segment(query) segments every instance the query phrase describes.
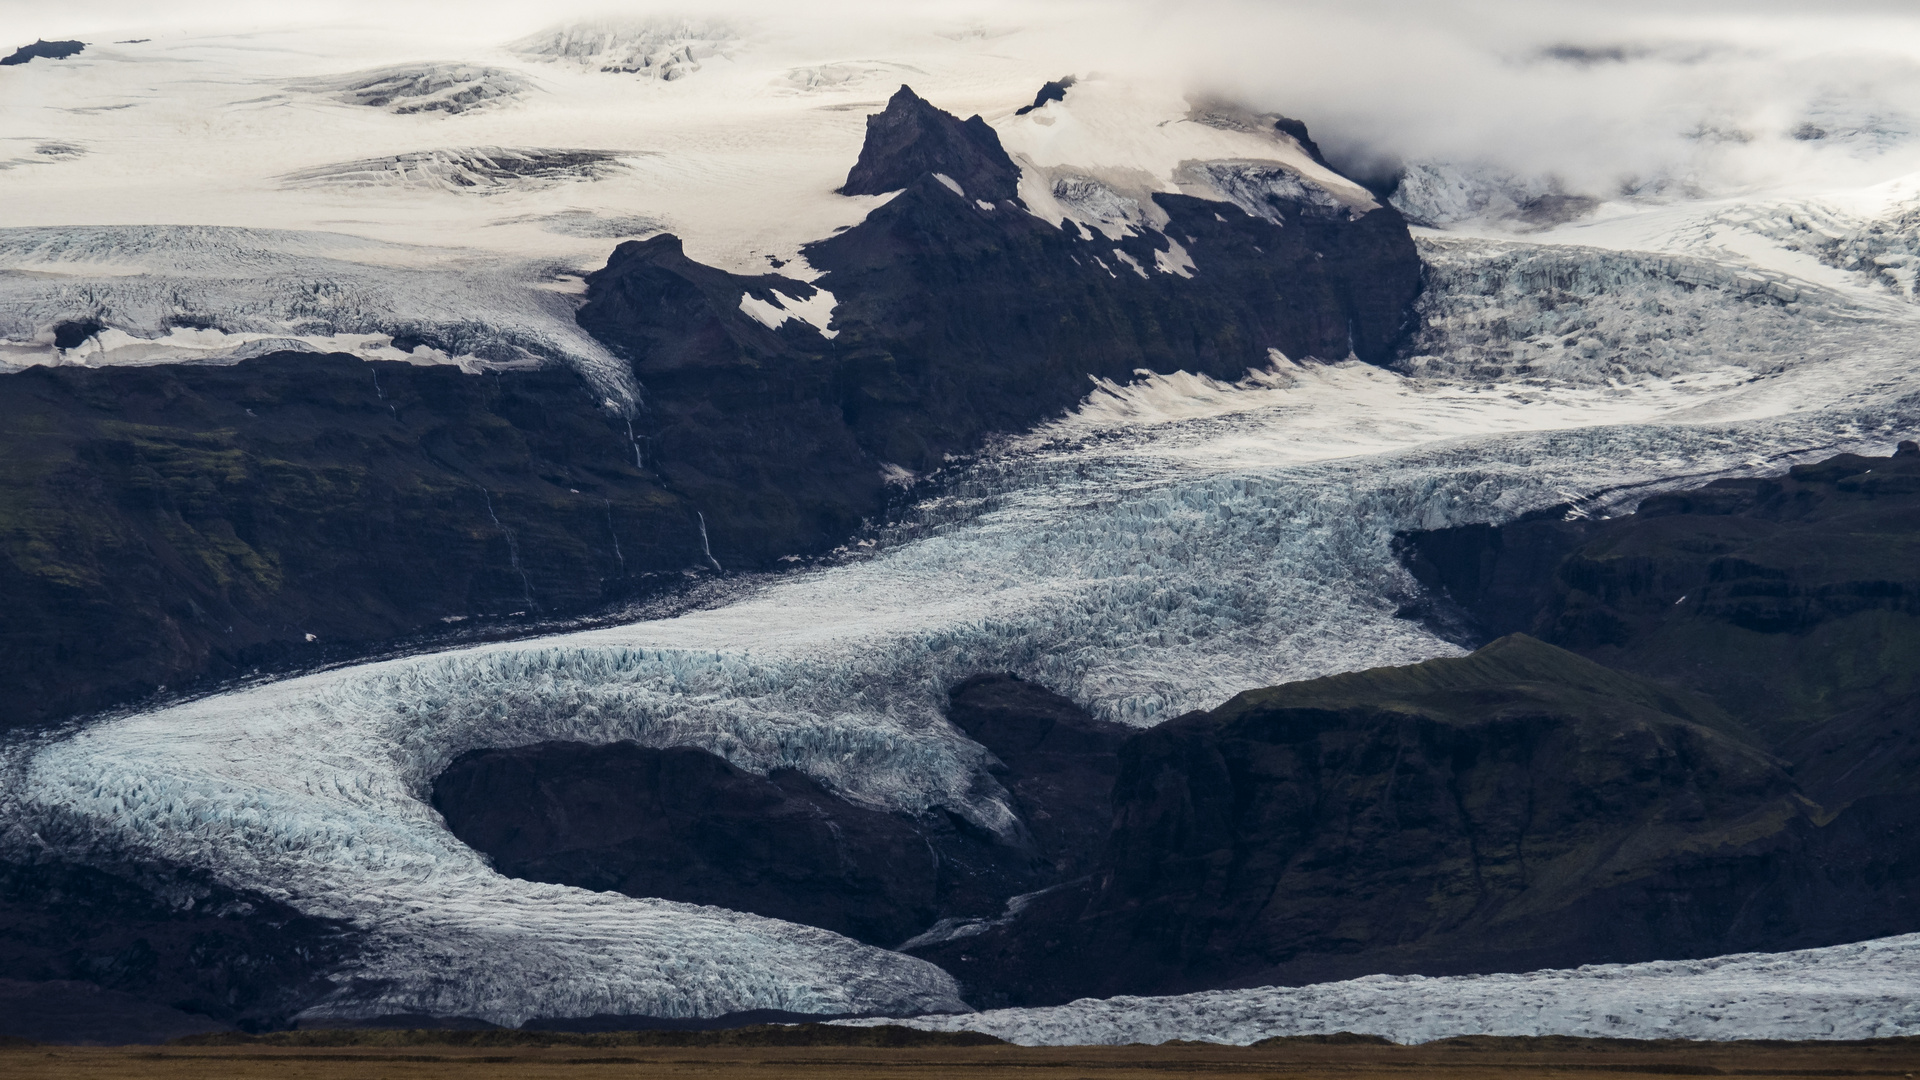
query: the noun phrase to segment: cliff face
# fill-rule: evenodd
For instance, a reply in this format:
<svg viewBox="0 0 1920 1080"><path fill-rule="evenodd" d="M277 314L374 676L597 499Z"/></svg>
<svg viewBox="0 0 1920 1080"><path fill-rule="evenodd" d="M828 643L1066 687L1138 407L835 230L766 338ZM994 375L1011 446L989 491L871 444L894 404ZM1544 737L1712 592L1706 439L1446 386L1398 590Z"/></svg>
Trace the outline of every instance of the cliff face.
<svg viewBox="0 0 1920 1080"><path fill-rule="evenodd" d="M1803 796L1781 761L1752 745L1744 728L1706 700L1612 671L1526 637L1506 637L1469 656L1247 692L1211 713L1189 715L1137 736L1122 749L1108 846L1089 881L1049 893L983 933L913 950L956 973L977 1005L1055 1003L1077 997L1330 980L1383 971L1434 974L1506 971L1831 944L1911 930L1920 875L1920 820L1902 799L1862 800L1835 816Z"/></svg>
<svg viewBox="0 0 1920 1080"><path fill-rule="evenodd" d="M1479 526L1411 534L1401 539L1406 561L1417 576L1482 634L1524 631L1614 667L1707 694L1754 726L1760 743L1787 760L1815 800L1836 806L1863 795L1907 791L1920 757L1920 550L1920 454L1908 442L1891 458L1845 455L1792 469L1784 477L1719 481L1698 489L1650 497L1632 515L1601 521L1569 520L1554 510L1502 527Z"/></svg>
<svg viewBox="0 0 1920 1080"><path fill-rule="evenodd" d="M492 617L532 618L591 610L704 563L696 511L637 466L623 421L606 413L579 377L560 369L474 377L452 369L308 354L279 354L224 367L36 368L0 377L0 443L8 463L0 487L0 726L38 721L136 698L158 687L359 653L402 636Z"/></svg>

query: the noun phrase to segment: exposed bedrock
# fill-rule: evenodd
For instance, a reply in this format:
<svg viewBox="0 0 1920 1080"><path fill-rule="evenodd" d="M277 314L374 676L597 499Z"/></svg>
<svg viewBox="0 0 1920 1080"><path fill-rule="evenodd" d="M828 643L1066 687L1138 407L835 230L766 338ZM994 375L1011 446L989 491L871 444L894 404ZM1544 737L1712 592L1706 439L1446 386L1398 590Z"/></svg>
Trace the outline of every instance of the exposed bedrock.
<svg viewBox="0 0 1920 1080"><path fill-rule="evenodd" d="M900 190L932 172L946 175L975 197L994 203L1015 198L1020 172L1005 152L996 133L978 114L962 122L919 97L904 84L881 113L868 116L866 138L858 160L851 170L841 192L848 195L881 194Z"/></svg>
<svg viewBox="0 0 1920 1080"><path fill-rule="evenodd" d="M911 816L856 806L793 769L755 776L701 749L551 742L511 749L473 751L455 760L434 782L433 800L454 833L510 876L720 906L815 925L890 948L941 920L998 915L1007 899L1085 871L1105 836L1116 749L1132 729L1092 719L1066 699L1007 675L970 679L952 692L951 719L999 758L996 774L1010 789L1031 836L1013 844L997 839L948 814Z"/></svg>
<svg viewBox="0 0 1920 1080"><path fill-rule="evenodd" d="M1482 636L1521 630L1619 669L1708 694L1753 727L1760 745L1784 757L1811 798L1835 808L1863 795L1910 792L1920 769L1920 454L1908 442L1891 458L1843 455L1770 478L1732 479L1645 499L1634 514L1605 520L1572 518L1559 506L1499 527L1479 525L1409 534L1401 539L1403 558L1446 608Z"/></svg>
<svg viewBox="0 0 1920 1080"><path fill-rule="evenodd" d="M62 1042L147 1042L218 1028L262 1029L287 1026L295 1013L335 989L326 976L352 955L353 937L343 924L304 915L271 898L226 888L193 871L132 866L110 870L28 858L0 860L0 1034Z"/></svg>
<svg viewBox="0 0 1920 1080"><path fill-rule="evenodd" d="M43 59L54 60L65 59L78 54L84 50L85 43L75 40L48 41L40 39L31 44L22 46L4 58L0 58L0 66L5 66L25 64L35 59Z"/></svg>
<svg viewBox="0 0 1920 1080"><path fill-rule="evenodd" d="M492 617L532 619L592 610L704 565L696 510L637 467L624 420L607 414L579 376L559 368L472 377L452 367L373 362L346 355L278 354L228 366L36 367L0 378L0 441L8 466L0 482L0 728L137 699L157 688L360 654L393 639Z"/></svg>
<svg viewBox="0 0 1920 1080"><path fill-rule="evenodd" d="M1405 223L1391 209L1331 214L1317 202L1268 199L1268 217L1254 217L1230 202L1163 194L1154 197L1168 224L1117 239L1036 218L1009 195L1017 171L989 127L941 112L904 89L872 123L846 191L899 191L860 224L806 248L807 262L825 273L810 284L774 276L739 277L691 261L669 235L622 245L589 282L579 324L628 359L646 390L642 426L664 475L703 509L717 559L725 566L755 565L793 549L778 542L789 525L828 533L884 511L883 471L933 469L997 431L1021 430L1074 404L1088 392L1090 376L1128 381L1137 370L1192 371L1232 379L1270 363L1269 349L1297 358L1388 360L1405 333L1422 271Z"/></svg>
<svg viewBox="0 0 1920 1080"><path fill-rule="evenodd" d="M1246 692L1211 713L1194 713L1137 735L1122 749L1111 836L1091 878L1046 893L979 933L917 944L911 951L953 971L976 1006L1055 1003L1079 997L1338 979L1378 972L1453 973L1507 971L1832 944L1920 929L1920 809L1898 796L1861 799L1836 814L1806 798L1781 760L1754 746L1746 729L1706 699L1610 670L1525 636L1508 636L1469 656Z"/></svg>

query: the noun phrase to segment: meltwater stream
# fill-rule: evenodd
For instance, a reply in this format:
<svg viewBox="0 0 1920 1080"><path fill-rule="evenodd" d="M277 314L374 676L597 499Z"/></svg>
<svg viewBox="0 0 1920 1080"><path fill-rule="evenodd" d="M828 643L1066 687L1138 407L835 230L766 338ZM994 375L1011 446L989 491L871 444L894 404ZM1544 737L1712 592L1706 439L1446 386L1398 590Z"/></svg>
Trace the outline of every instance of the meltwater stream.
<svg viewBox="0 0 1920 1080"><path fill-rule="evenodd" d="M1846 324L1870 346L1783 365L1761 378L1751 367L1714 367L1636 382L1554 386L1418 382L1366 366L1285 363L1235 386L1179 375L1100 389L1076 415L997 451L869 559L778 578L730 604L658 621L373 663L254 687L7 747L4 846L83 860L146 860L194 867L360 929L363 949L307 1019L431 1012L516 1024L532 1017L607 1014L702 1016L764 1008L813 1013L915 1013L964 1010L952 979L930 964L806 927L733 912L503 878L451 836L424 798L434 776L462 751L555 739L699 746L753 771L795 766L857 801L902 810L944 806L992 830L1011 825L1006 795L981 768L985 752L943 721L944 689L976 671L1014 670L1126 723L1151 724L1250 687L1459 651L1395 612L1416 590L1389 552L1394 531L1494 519L1569 500L1603 511L1633 492L1853 449L1884 453L1920 423L1910 315L1884 312Z"/></svg>

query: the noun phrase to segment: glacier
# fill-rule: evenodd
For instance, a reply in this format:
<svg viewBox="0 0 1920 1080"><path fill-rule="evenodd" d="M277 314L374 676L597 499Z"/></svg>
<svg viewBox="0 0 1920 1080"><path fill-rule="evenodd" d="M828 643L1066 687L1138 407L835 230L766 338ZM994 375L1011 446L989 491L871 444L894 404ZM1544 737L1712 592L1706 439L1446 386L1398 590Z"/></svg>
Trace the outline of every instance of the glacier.
<svg viewBox="0 0 1920 1080"><path fill-rule="evenodd" d="M928 964L811 929L748 915L506 879L457 842L424 799L433 777L459 752L555 739L699 746L753 772L793 766L862 805L912 812L944 807L991 831L1015 828L1007 796L987 772L985 751L943 721L945 687L976 671L1014 670L1119 721L1145 726L1260 685L1459 652L1400 611L1418 592L1389 550L1395 531L1498 519L1556 503L1603 515L1663 486L1763 471L1844 449L1884 452L1920 424L1910 307L1882 308L1802 282L1791 305L1733 276L1690 286L1715 297L1724 318L1689 320L1669 337L1686 362L1629 353L1561 379L1438 377L1284 359L1236 384L1178 374L1097 386L1081 409L936 478L918 506L827 566L742 581L718 604L671 618L395 659L305 675L14 742L6 750L5 849L103 863L127 859L193 867L360 928L365 948L308 1018L423 1012L518 1024L532 1017L612 1013L699 1017L749 1009L898 1015L963 1009L950 979ZM1427 242L1437 284L1468 293L1431 296L1436 311L1499 303L1523 248ZM1704 272L1656 255L1631 268L1608 256L1589 269L1611 283L1581 301L1603 323ZM1745 317L1769 319L1786 306L1810 328L1805 347L1710 365ZM1824 333L1849 343L1833 356Z"/></svg>
<svg viewBox="0 0 1920 1080"><path fill-rule="evenodd" d="M357 928L361 948L303 1020L428 1013L514 1024L545 1015L962 1014L955 983L932 965L810 928L725 910L507 879L454 839L424 797L434 776L462 751L555 739L697 746L754 772L793 766L862 805L912 812L946 809L1003 834L1014 819L983 751L942 719L946 687L978 671L1014 671L1126 724L1149 725L1255 686L1459 652L1403 613L1418 590L1390 552L1395 531L1503 519L1552 505L1604 516L1660 488L1770 471L1844 450L1881 453L1920 427L1914 179L1847 198L1641 190L1568 222L1514 217L1563 188L1507 173L1436 164L1403 189L1453 229L1418 234L1429 277L1414 349L1396 370L1281 358L1235 382L1175 373L1093 385L1080 409L913 485L919 501L818 567L722 581L695 610L618 626L346 666L8 739L0 750L0 854L189 867ZM1258 208L1267 193L1325 195L1326 212L1369 213L1378 202L1286 141L1186 97L1176 75L1081 78L1065 101L1013 112L1069 65L1010 33L901 34L883 59L844 56L845 44L713 23L579 24L492 45L393 37L360 26L260 32L240 51L219 33L118 41L63 62L10 68L0 130L34 151L0 171L0 370L41 363L224 362L292 346L488 368L556 360L579 369L617 408L644 399L628 368L573 323L581 282L615 237L672 229L695 259L739 273L812 277L799 248L858 220L887 197L835 194L861 144L863 117L903 78L956 113L983 112L1022 166L1021 196L1050 222L1111 236L1155 227L1152 192L1182 191ZM1195 1038L1374 1028L1406 1041L1464 1032L1842 1036L1913 1032L1913 939L1806 953L1446 981L1384 976L1321 988L1252 990L917 1021L986 1026L1016 1041ZM496 147L580 147L594 162L523 156L502 166ZM83 317L105 328L76 349L57 348L53 327ZM832 298L764 313L827 324ZM1159 270L1204 275L1175 243ZM485 199L451 189L498 171Z"/></svg>
<svg viewBox="0 0 1920 1080"><path fill-rule="evenodd" d="M1920 1035L1920 934L1858 944L1775 954L1739 954L1704 960L1585 966L1577 969L1451 977L1377 975L1348 981L1305 986L1213 991L1177 996L1086 999L1051 1008L1007 1009L951 1016L838 1021L845 1024L899 1024L937 1031L976 1030L1022 1045L1115 1045L1186 1040L1245 1045L1270 1037L1353 1032L1413 1044L1465 1035L1727 1040L1869 1039Z"/></svg>

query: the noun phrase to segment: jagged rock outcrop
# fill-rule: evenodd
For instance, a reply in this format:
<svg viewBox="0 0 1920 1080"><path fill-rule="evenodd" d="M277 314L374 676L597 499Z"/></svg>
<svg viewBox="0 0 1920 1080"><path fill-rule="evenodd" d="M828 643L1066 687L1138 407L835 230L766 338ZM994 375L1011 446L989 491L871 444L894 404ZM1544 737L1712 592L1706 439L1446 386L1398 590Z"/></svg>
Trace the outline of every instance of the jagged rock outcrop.
<svg viewBox="0 0 1920 1080"><path fill-rule="evenodd" d="M950 718L1000 759L995 774L1008 787L1032 837L1028 843L1001 842L948 813L907 817L854 805L795 770L757 776L699 749L551 742L516 748L480 750L459 757L435 780L432 799L457 837L490 857L501 872L517 877L726 907L819 926L888 948L942 920L997 916L1007 899L1084 872L1105 837L1117 748L1130 729L1093 719L1066 699L1009 675L972 678L953 689Z"/></svg>
<svg viewBox="0 0 1920 1080"><path fill-rule="evenodd" d="M866 138L858 160L849 173L841 192L848 195L879 194L901 190L927 174L946 175L973 198L994 202L1015 199L1020 172L1002 148L998 135L978 114L963 122L920 98L905 84L894 95L883 112L868 116Z"/></svg>
<svg viewBox="0 0 1920 1080"><path fill-rule="evenodd" d="M1056 80L1050 80L1044 83L1031 104L1015 109L1015 115L1024 115L1042 107L1051 102L1065 100L1067 91L1077 83L1076 76L1068 75Z"/></svg>
<svg viewBox="0 0 1920 1080"><path fill-rule="evenodd" d="M591 301L579 314L580 325L604 340L618 342L646 389L643 410L634 423L643 438L650 468L704 516L714 556L726 568L763 567L784 555L838 544L886 505L886 489L879 465L860 446L842 414L828 339L803 318L786 318L775 328L743 309L743 298L760 301L776 311L815 298L818 290L806 283L773 275L750 277L730 274L686 258L679 238L666 234L620 245L605 268L588 276Z"/></svg>
<svg viewBox="0 0 1920 1080"><path fill-rule="evenodd" d="M1519 635L1468 656L1245 692L1212 713L1188 715L1136 736L1122 750L1110 841L1090 880L1051 891L982 932L913 948L961 978L976 1005L1056 1003L1078 997L1337 979L1377 972L1450 973L1504 971L1836 944L1920 927L1920 811L1893 797L1861 801L1834 816L1805 797L1780 761L1752 744L1745 728L1705 699L1619 673Z"/></svg>
<svg viewBox="0 0 1920 1080"><path fill-rule="evenodd" d="M1404 222L1386 207L1357 216L1312 201L1264 197L1257 217L1233 203L1167 194L1153 196L1168 224L1116 240L1035 218L1013 196L1019 171L982 120L961 121L903 89L871 123L846 192L899 192L858 225L806 248L807 262L825 274L811 282L732 275L688 261L671 236L624 244L589 281L580 324L630 360L648 395L637 425L658 447L658 467L703 507L717 559L726 566L760 563L789 521L829 531L885 509L881 475L899 468L923 472L974 449L991 433L1027 428L1084 397L1091 377L1128 381L1137 370L1192 371L1232 379L1270 362L1270 349L1295 357L1388 359L1406 329L1421 270ZM819 290L832 297L831 321L796 314Z"/></svg>
<svg viewBox="0 0 1920 1080"><path fill-rule="evenodd" d="M6 57L0 59L0 66L10 66L28 63L35 59L55 60L68 58L84 50L86 44L77 40L49 41L38 39L34 43L20 47Z"/></svg>
<svg viewBox="0 0 1920 1080"><path fill-rule="evenodd" d="M520 621L593 610L705 565L696 510L638 466L623 418L609 414L578 375L560 368L473 377L454 368L367 361L347 355L277 354L228 366L36 367L0 378L0 442L10 466L0 483L0 729L140 698L156 688L356 655L403 636L519 614Z"/></svg>

